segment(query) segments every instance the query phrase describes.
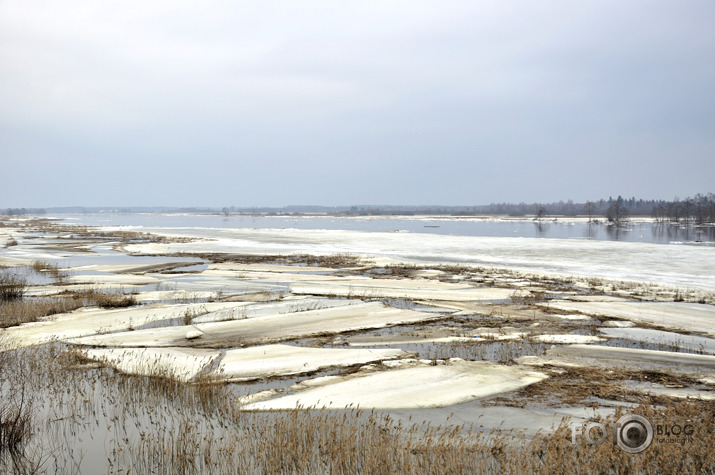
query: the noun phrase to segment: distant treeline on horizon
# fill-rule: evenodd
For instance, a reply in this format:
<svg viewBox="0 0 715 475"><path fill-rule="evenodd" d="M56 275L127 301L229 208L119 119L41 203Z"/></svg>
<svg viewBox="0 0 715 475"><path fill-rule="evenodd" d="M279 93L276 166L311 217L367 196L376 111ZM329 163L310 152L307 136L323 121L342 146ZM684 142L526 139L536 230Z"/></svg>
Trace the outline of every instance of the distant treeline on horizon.
<svg viewBox="0 0 715 475"><path fill-rule="evenodd" d="M369 216L392 215L402 216L421 215L441 215L462 216L485 215L506 215L514 217L529 216L587 216L591 217L608 216L615 208L620 213L632 216L651 216L658 221L708 223L715 223L715 194L707 193L681 199L676 198L672 201L662 200L648 200L618 197L578 203L571 200L546 203L494 203L487 205L465 206L440 206L436 205L418 206L372 205L333 206L238 207L234 206L221 208L201 207L126 207L122 208L100 207L11 208L0 210L2 214L12 216L43 215L49 212L58 213L88 213L103 212L126 213L177 213L277 215L316 214L325 214L341 216Z"/></svg>

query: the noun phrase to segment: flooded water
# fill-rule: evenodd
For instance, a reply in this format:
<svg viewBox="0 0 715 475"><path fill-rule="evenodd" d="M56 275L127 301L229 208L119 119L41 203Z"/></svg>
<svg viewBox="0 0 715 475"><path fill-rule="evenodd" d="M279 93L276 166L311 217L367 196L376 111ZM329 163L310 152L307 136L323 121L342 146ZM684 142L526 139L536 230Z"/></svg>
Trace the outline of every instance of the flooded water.
<svg viewBox="0 0 715 475"><path fill-rule="evenodd" d="M715 227L680 226L665 224L634 222L622 227L611 226L604 223L590 224L582 220L567 218L539 221L524 219L497 219L446 217L345 217L323 216L235 216L159 214L137 213L130 214L114 213L98 213L94 214L76 214L58 215L70 223L103 226L126 226L148 228L219 228L329 230L345 230L371 232L402 232L465 236L573 239L656 243L689 242L706 242L715 243Z"/></svg>
<svg viewBox="0 0 715 475"><path fill-rule="evenodd" d="M561 411L543 415L538 398L557 399L584 385L564 385L564 395L554 394L556 384L536 390L534 407L507 406L528 401L510 382L535 371L526 361L562 357L566 365L593 365L585 349L609 350L601 359L609 372L622 366L624 356L613 349L651 349L674 352L653 361L635 360L633 372L643 364L672 371L672 358L712 357L712 337L679 333L675 330L705 332L698 325L712 314L711 306L689 302L639 302L628 300L565 300L590 293L584 285L607 287L591 276L637 281L607 288L606 292L637 288L641 281L711 292L715 287L715 246L692 239L660 239L652 224L633 224L626 233L642 232L643 241L610 234L608 226L582 223L405 218L275 218L99 214L65 216L67 222L193 238L157 242L123 241L110 233L102 240L83 235L74 240L43 233L17 233L17 244L0 249L2 256L24 264L8 271L21 273L37 292L52 290L51 266L28 265L39 258L66 270L65 284L132 289L140 305L125 309L87 309L46 323L4 330L32 345L60 339L60 343L0 352L0 401L22 402L25 394L33 394L34 433L23 448L29 465L16 473L55 473L179 473L183 470L156 470L162 463L197 459L196 464L223 459L227 469L210 473L258 472L254 460L275 438L262 430L282 413L251 413L254 409L283 407L295 397L345 398L413 423L479 423L478 430L487 434L508 427L544 431L561 420ZM411 278L373 279L367 277L396 277L384 262L360 274L344 274L345 270L230 262L217 264L195 257L213 253L262 254L359 254L378 261L426 265ZM146 347L122 358L141 362L139 373L163 377L130 376L89 363L78 348L137 344ZM335 354L309 359L290 349L290 361L270 366L282 353L267 346L276 343L324 351L351 351L358 356L339 367ZM255 382L186 385L165 376L220 374L225 370L260 377ZM610 328L586 311L585 305L606 306L606 317L652 323L674 331ZM600 335L610 340L568 354L562 337ZM170 344L201 353L173 358L167 370L146 355L157 355ZM252 356L232 359L249 369L231 368L228 353L256 343L267 343ZM410 361L365 365L367 352L380 350ZM526 310L516 297L529 287L548 301ZM364 288L367 302L338 300L340 286ZM558 288L540 272L568 274L578 286ZM502 270L433 268L442 263L496 266ZM437 407L413 405L409 388L415 387ZM703 383L682 389L710 397L712 390ZM248 469L236 469L239 449ZM499 389L492 393L476 393L488 384ZM469 376L461 388L453 382L462 374ZM367 380L370 391L350 389ZM544 309L570 312L560 318ZM395 394L393 378L400 378L400 392ZM533 278L510 269L535 271ZM490 301L481 291L503 296ZM433 306L421 302L439 294ZM174 347L168 355L182 354Z"/></svg>
<svg viewBox="0 0 715 475"><path fill-rule="evenodd" d="M117 252L110 243L96 243L86 255L66 252L60 265L78 267L92 264L154 264L167 259L156 255L171 255L171 261L183 261L187 266L204 264L187 256L210 253L266 254L356 254L400 262L427 264L463 264L514 269L521 271L655 283L666 286L713 290L715 286L715 227L685 228L647 223L633 223L621 229L603 224L590 224L576 219L537 223L526 220L493 220L470 218L402 217L300 217L189 215L99 213L61 215L63 222L192 238L192 242L168 244L127 245L125 250L135 255ZM23 245L8 250L8 255L21 258ZM31 257L52 260L56 252Z"/></svg>

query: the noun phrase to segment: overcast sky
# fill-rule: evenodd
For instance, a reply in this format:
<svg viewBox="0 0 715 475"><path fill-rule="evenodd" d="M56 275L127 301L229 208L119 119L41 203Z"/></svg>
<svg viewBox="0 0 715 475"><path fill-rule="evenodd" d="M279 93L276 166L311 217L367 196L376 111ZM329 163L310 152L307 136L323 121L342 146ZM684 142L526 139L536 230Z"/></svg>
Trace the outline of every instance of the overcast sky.
<svg viewBox="0 0 715 475"><path fill-rule="evenodd" d="M715 2L659 0L537 1L202 1L0 0L0 206L279 206L293 204L437 204L454 205L565 200L582 201L617 195L669 199L715 190Z"/></svg>

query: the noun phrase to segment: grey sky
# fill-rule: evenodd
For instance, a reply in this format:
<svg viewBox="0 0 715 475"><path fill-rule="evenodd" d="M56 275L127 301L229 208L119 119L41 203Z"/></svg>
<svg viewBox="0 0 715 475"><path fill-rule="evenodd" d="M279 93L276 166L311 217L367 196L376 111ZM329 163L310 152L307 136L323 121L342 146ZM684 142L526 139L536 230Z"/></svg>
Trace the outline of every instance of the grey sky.
<svg viewBox="0 0 715 475"><path fill-rule="evenodd" d="M110 205L223 206L310 204L480 204L505 201L585 200L618 195L667 199L715 190L715 5L712 1L332 1L196 1L0 0L0 206Z"/></svg>

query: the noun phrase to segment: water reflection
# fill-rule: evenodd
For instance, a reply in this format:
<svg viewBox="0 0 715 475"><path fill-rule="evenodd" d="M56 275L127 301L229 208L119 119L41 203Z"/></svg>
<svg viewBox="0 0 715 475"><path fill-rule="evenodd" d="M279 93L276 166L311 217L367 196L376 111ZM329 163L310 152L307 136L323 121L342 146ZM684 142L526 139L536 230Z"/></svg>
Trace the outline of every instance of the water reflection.
<svg viewBox="0 0 715 475"><path fill-rule="evenodd" d="M542 221L534 221L534 223L538 237L545 237L550 228L550 224Z"/></svg>
<svg viewBox="0 0 715 475"><path fill-rule="evenodd" d="M613 225L609 224L610 225L606 225L606 231L608 235L610 240L627 240L628 233L632 230L624 226L617 225Z"/></svg>
<svg viewBox="0 0 715 475"><path fill-rule="evenodd" d="M232 215L229 219L222 215L180 215L100 213L87 215L73 214L64 215L68 221L78 224L108 226L138 226L150 231L155 228L199 228L268 229L337 230L367 232L405 232L463 236L544 238L559 239L588 239L659 243L700 241L715 242L715 226L691 226L631 221L624 227L619 227L603 222L570 221L567 217L558 221L502 219L476 219L461 217L441 217L437 216L423 217L387 216L369 217L307 216L276 216Z"/></svg>
<svg viewBox="0 0 715 475"><path fill-rule="evenodd" d="M657 242L661 242L665 241L670 242L686 242L690 241L699 242L715 242L715 227L711 226L691 226L660 223L652 225L652 232L653 240Z"/></svg>
<svg viewBox="0 0 715 475"><path fill-rule="evenodd" d="M586 228L585 226L584 231L584 237L591 239L595 239L597 238L599 229L600 229L600 225L596 225L595 223L588 223Z"/></svg>

